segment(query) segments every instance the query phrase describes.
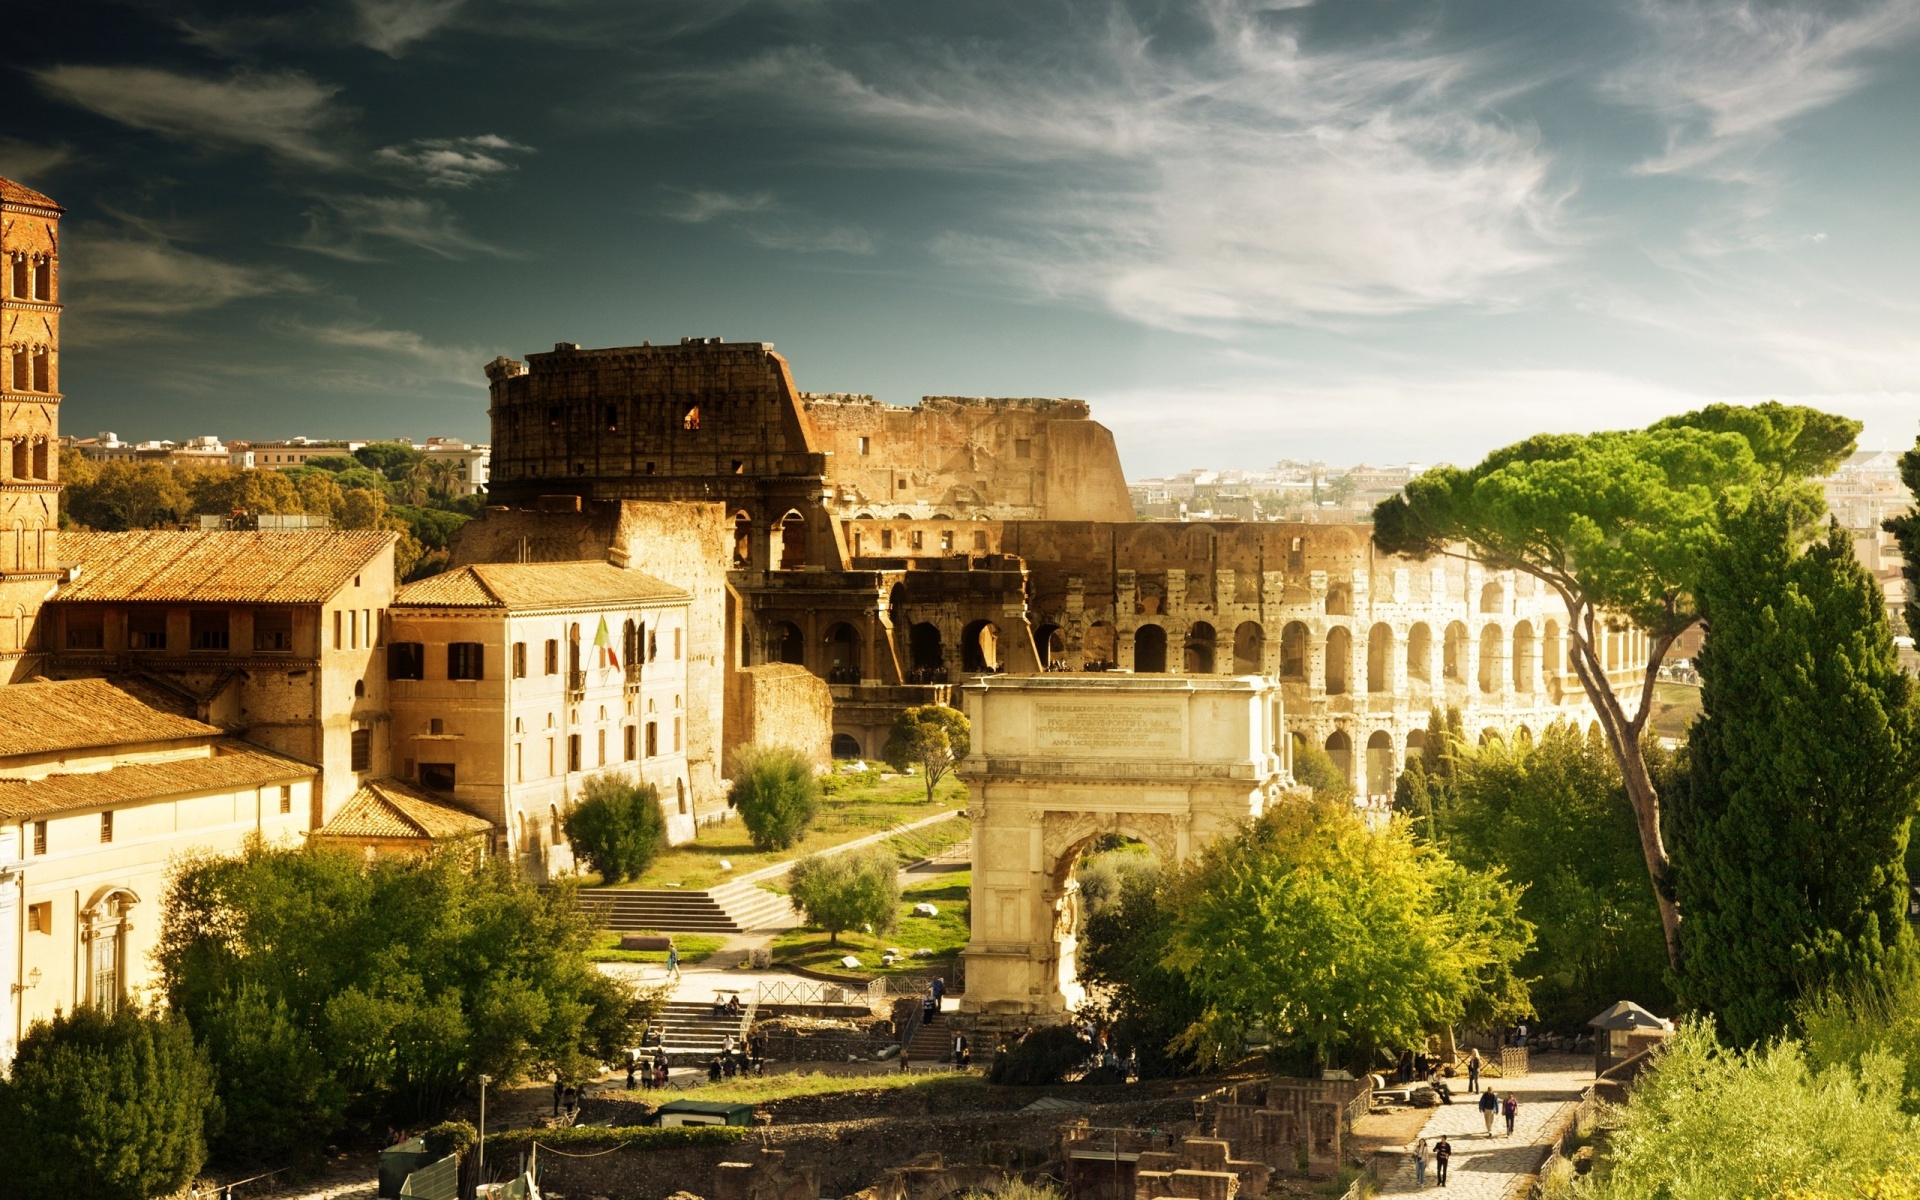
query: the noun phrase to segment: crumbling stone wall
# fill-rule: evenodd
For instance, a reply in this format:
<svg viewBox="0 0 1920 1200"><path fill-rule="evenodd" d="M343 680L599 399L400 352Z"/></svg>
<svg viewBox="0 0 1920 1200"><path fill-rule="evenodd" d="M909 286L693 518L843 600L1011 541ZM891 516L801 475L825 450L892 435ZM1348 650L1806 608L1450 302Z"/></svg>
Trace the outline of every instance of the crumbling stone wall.
<svg viewBox="0 0 1920 1200"><path fill-rule="evenodd" d="M750 744L791 747L804 753L819 765L828 762L833 731L833 698L825 681L800 665L772 663L738 669L729 675L724 741L727 762L736 747Z"/></svg>

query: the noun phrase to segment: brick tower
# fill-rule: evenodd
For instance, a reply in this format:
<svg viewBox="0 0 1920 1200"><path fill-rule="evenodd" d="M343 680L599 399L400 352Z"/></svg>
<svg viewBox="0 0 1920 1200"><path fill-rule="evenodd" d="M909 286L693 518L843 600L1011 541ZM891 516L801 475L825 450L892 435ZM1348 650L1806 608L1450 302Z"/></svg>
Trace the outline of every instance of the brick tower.
<svg viewBox="0 0 1920 1200"><path fill-rule="evenodd" d="M41 605L61 577L57 550L58 502L59 323L60 319L58 225L64 210L48 196L0 177L0 683L26 679L38 669L36 619Z"/></svg>

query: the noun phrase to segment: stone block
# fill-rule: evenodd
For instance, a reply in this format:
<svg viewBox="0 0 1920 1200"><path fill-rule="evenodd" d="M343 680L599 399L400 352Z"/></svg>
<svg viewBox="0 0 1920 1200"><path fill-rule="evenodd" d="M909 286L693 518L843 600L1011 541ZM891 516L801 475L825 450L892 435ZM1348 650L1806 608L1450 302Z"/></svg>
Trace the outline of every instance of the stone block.
<svg viewBox="0 0 1920 1200"><path fill-rule="evenodd" d="M1170 1194L1183 1200L1235 1200L1239 1193L1239 1178L1231 1173L1183 1169L1172 1173L1169 1178Z"/></svg>

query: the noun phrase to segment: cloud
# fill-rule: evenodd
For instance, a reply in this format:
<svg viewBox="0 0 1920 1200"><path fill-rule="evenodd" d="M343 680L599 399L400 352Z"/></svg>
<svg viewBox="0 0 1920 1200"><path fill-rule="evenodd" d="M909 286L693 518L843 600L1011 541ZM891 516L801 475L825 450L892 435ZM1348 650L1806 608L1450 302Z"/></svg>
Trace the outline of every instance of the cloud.
<svg viewBox="0 0 1920 1200"><path fill-rule="evenodd" d="M701 224L724 221L755 244L765 248L799 253L832 252L867 256L877 252L877 237L857 225L824 221L786 205L770 192L735 194L714 190L696 190L684 193L661 211L667 219L688 224Z"/></svg>
<svg viewBox="0 0 1920 1200"><path fill-rule="evenodd" d="M76 158L72 149L65 145L43 145L9 137L0 137L0 175L33 187L52 176Z"/></svg>
<svg viewBox="0 0 1920 1200"><path fill-rule="evenodd" d="M361 44L397 59L413 43L430 36L452 20L463 6L466 0L354 0L353 7L358 20L358 34Z"/></svg>
<svg viewBox="0 0 1920 1200"><path fill-rule="evenodd" d="M441 201L418 197L337 196L307 210L308 230L294 242L297 247L346 261L361 262L383 261L377 247L381 243L405 245L442 259L459 260L477 256L514 257L512 253L465 232L455 214Z"/></svg>
<svg viewBox="0 0 1920 1200"><path fill-rule="evenodd" d="M1693 171L1715 164L1731 151L1764 144L1795 118L1841 99L1868 81L1870 70L1864 59L1920 32L1920 0L1873 0L1865 4L1828 0L1812 3L1762 3L1750 0L1641 0L1637 13L1651 40L1651 49L1609 79L1607 89L1623 102L1655 111L1670 122L1666 151L1640 165L1646 173Z"/></svg>
<svg viewBox="0 0 1920 1200"><path fill-rule="evenodd" d="M76 344L149 336L166 330L168 320L189 313L217 308L237 301L281 294L312 292L314 284L292 271L231 263L194 252L136 222L129 232L110 233L88 228L67 239L62 274Z"/></svg>
<svg viewBox="0 0 1920 1200"><path fill-rule="evenodd" d="M429 186L463 188L518 170L516 165L503 156L510 153L532 153L531 148L494 133L475 136L446 139L418 139L404 144L384 147L375 152L375 161L418 175Z"/></svg>
<svg viewBox="0 0 1920 1200"><path fill-rule="evenodd" d="M1201 34L1171 48L1119 18L1088 35L1030 50L1021 41L888 44L883 53L807 48L772 52L718 74L669 76L654 85L776 110L825 127L836 155L866 165L906 166L994 177L994 203L931 240L939 260L1041 295L1089 299L1142 324L1193 331L1389 314L1453 305L1507 306L1521 295L1518 281L1559 258L1567 238L1551 162L1532 127L1502 121L1490 109L1489 59L1475 53L1442 51L1419 33L1359 49L1309 49L1264 5L1221 0L1187 14Z"/></svg>
<svg viewBox="0 0 1920 1200"><path fill-rule="evenodd" d="M486 386L481 366L489 356L479 348L438 346L414 331L343 322L322 324L288 321L276 326L281 330L331 348L382 355L412 363L421 378L443 382L455 382L477 388Z"/></svg>
<svg viewBox="0 0 1920 1200"><path fill-rule="evenodd" d="M331 100L339 88L317 82L300 72L239 72L225 79L211 79L152 68L61 65L33 73L48 94L127 125L210 148L263 147L289 159L311 166L336 167L344 163L340 154L322 142L321 132L338 117Z"/></svg>

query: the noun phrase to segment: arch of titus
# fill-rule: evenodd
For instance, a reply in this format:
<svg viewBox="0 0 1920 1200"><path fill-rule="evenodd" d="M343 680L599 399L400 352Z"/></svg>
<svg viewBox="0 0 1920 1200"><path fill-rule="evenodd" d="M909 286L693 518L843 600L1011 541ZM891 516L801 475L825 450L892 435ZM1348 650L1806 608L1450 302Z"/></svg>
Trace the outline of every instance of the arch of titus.
<svg viewBox="0 0 1920 1200"><path fill-rule="evenodd" d="M971 752L957 770L970 788L969 815L973 822L972 937L965 952L966 985L960 1011L976 1025L1019 1024L1062 1018L1080 998L1074 967L1074 934L1080 912L1073 866L1091 841L1107 833L1143 841L1167 864L1183 862L1214 838L1257 816L1291 787L1291 738L1285 737L1279 687L1264 677L1054 674L983 677L964 686L961 699L972 726Z"/></svg>

